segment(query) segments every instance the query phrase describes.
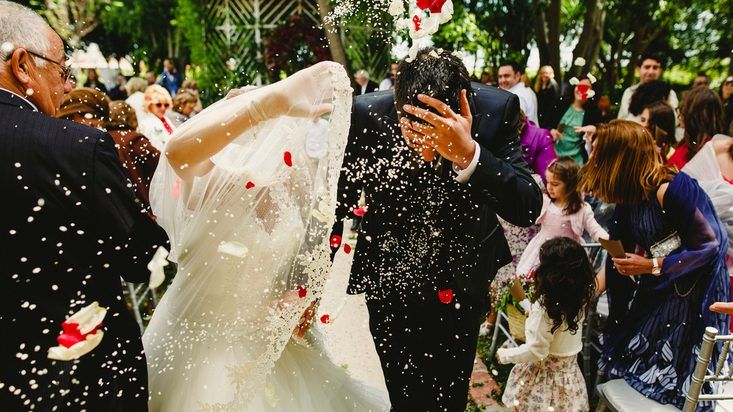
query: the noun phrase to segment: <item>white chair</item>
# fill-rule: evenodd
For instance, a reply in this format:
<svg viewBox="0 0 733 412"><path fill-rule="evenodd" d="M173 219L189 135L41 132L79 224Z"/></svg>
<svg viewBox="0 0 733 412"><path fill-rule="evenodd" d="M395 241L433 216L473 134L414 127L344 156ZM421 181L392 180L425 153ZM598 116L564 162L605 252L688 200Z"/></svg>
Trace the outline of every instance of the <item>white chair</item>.
<svg viewBox="0 0 733 412"><path fill-rule="evenodd" d="M717 329L707 326L697 360L696 366L691 379L690 387L682 412L694 412L699 401L716 401L733 399L733 392L722 392L714 394L700 394L704 382L733 382L733 370L726 367L733 335L717 335ZM655 412L678 411L680 410L670 405L662 405L646 397L631 387L622 379L615 379L597 386L596 391L600 398L597 411L628 412ZM714 346L716 342L723 342L720 355L715 364L714 374L707 374L711 359ZM731 406L720 403L720 410L725 410Z"/></svg>

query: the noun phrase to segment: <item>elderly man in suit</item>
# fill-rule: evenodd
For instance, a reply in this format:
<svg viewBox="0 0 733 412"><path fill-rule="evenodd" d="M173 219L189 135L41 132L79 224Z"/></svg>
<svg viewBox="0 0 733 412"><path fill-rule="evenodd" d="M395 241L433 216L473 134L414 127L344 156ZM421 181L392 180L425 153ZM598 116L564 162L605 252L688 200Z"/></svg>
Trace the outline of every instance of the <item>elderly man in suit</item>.
<svg viewBox="0 0 733 412"><path fill-rule="evenodd" d="M365 293L373 338L381 362L393 411L464 411L480 323L488 309L488 285L498 268L510 262L511 256L496 214L515 225L530 226L541 212L541 194L522 156L519 141L519 104L516 95L488 86L470 83L468 72L461 60L449 52L423 48L412 62L400 62L394 91L379 92L355 98L350 132L338 194L337 222L344 218L355 208L363 191L368 209L360 226L348 293ZM333 231L341 232L338 222Z"/></svg>
<svg viewBox="0 0 733 412"><path fill-rule="evenodd" d="M146 281L150 274L146 267L158 247L167 241L165 234L149 217L135 198L119 162L112 137L92 127L54 118L65 94L71 89L62 40L36 13L15 3L0 0L0 188L5 199L0 227L0 330L4 331L0 344L0 402L4 410L123 411L147 411L147 370L139 329L125 303L119 277L135 282ZM107 311L103 320L91 329L81 328L82 323L67 321L69 316L96 303ZM86 342L92 333L97 346L89 350L77 350L75 344Z"/></svg>

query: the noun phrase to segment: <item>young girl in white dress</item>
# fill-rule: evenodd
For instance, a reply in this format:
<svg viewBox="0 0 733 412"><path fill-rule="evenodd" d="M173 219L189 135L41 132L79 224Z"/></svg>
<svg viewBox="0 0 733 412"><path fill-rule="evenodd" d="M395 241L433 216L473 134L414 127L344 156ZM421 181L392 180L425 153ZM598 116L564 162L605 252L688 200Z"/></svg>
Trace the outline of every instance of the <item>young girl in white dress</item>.
<svg viewBox="0 0 733 412"><path fill-rule="evenodd" d="M504 404L516 411L564 411L569 412L586 411L590 408L584 379L578 364L577 355L582 349L582 323L588 305L595 296L595 276L584 248L573 240L566 237L558 237L545 242L540 249L540 263L534 274L535 293L537 300L533 304L525 326L526 343L516 348L502 348L497 351L497 359L501 364L515 363L508 379L502 399Z"/></svg>

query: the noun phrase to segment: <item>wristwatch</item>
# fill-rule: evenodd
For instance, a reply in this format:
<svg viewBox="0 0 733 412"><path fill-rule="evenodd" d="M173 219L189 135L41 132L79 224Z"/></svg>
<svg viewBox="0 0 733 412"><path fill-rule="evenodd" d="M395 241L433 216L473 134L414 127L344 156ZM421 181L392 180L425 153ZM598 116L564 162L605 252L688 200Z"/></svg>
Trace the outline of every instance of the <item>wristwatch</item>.
<svg viewBox="0 0 733 412"><path fill-rule="evenodd" d="M657 257L653 257L652 260L652 264L653 266L651 274L655 276L660 276L661 274L661 268Z"/></svg>

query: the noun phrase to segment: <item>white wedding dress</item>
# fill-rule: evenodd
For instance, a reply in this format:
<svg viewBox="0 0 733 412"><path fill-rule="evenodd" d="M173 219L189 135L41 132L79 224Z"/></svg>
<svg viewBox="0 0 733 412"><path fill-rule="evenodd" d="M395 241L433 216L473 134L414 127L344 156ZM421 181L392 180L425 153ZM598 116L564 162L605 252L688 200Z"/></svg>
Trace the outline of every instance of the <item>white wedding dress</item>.
<svg viewBox="0 0 733 412"><path fill-rule="evenodd" d="M302 313L314 299L319 298L331 269L328 235L333 222L336 188L349 126L351 98L348 76L340 65L323 62L271 87L284 87L293 112L307 105L333 104L333 112L316 120L285 115L261 122L243 132L212 158L213 166L209 172L190 181L180 180L163 153L151 186L151 204L158 220L171 237L171 259L178 263L178 273L154 313L143 338L149 368L150 410L154 412L217 411L378 411L389 410L388 395L383 391L352 379L344 369L334 364L325 353L321 321L317 319L303 340L291 337ZM212 133L227 134L246 111L258 111L257 101L262 95L262 88L218 103L182 125L171 138L194 137L205 143Z"/></svg>

